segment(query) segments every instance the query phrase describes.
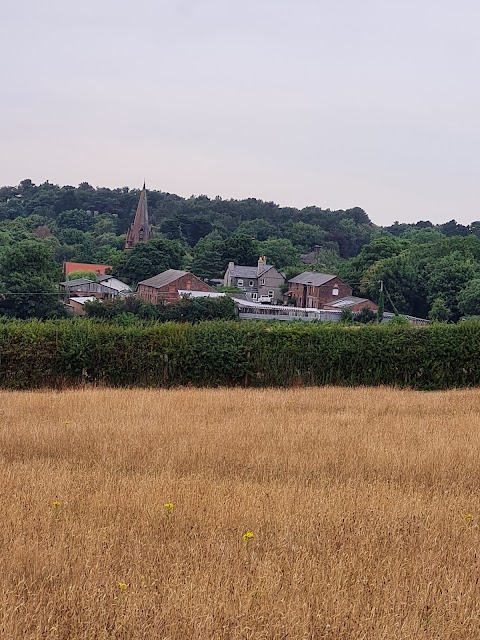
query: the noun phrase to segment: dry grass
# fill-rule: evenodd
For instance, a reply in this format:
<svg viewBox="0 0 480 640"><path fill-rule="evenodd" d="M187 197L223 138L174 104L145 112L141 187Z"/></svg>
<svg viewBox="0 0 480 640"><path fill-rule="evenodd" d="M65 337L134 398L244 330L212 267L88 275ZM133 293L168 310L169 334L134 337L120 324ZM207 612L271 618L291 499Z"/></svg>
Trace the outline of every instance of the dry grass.
<svg viewBox="0 0 480 640"><path fill-rule="evenodd" d="M0 394L1 512L1 639L267 639L447 639L480 638L479 554L480 550L480 392L468 391L428 394L380 389L329 389L293 390L177 390L173 391L109 390ZM241 534L253 530L254 538L246 547ZM170 501L176 506L170 516L163 505Z"/></svg>

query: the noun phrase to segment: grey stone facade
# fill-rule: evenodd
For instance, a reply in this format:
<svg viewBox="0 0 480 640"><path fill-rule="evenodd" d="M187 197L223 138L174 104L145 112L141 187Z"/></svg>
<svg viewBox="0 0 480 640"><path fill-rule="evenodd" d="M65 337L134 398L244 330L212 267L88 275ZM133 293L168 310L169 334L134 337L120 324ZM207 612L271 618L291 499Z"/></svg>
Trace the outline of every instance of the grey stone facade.
<svg viewBox="0 0 480 640"><path fill-rule="evenodd" d="M230 262L224 276L224 285L236 287L245 293L248 299L255 301L263 295L270 295L273 302L281 302L283 297L280 287L285 283L285 279L281 273L272 265L268 265L264 256L261 256L256 267L252 267L239 265L235 265L234 262Z"/></svg>

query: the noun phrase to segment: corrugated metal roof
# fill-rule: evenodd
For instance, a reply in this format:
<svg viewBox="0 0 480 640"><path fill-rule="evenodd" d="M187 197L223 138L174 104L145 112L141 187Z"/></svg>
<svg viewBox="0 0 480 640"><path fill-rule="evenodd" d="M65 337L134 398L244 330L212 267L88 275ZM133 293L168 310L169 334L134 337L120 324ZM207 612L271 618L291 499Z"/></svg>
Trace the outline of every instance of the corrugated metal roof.
<svg viewBox="0 0 480 640"><path fill-rule="evenodd" d="M97 275L97 281L103 285L118 291L131 291L131 288L125 283L118 279L113 276L105 275ZM108 285L107 283L108 280Z"/></svg>
<svg viewBox="0 0 480 640"><path fill-rule="evenodd" d="M65 287L70 288L81 285L93 283L96 281L83 278L79 278L79 279L70 280L68 281L62 282L59 284Z"/></svg>
<svg viewBox="0 0 480 640"><path fill-rule="evenodd" d="M292 283L303 284L309 284L315 286L320 286L328 282L333 279L338 279L338 277L334 275L314 272L304 272L293 278L288 281Z"/></svg>
<svg viewBox="0 0 480 640"><path fill-rule="evenodd" d="M97 299L93 296L87 296L83 297L71 297L70 300L78 303L82 305L86 303L87 302L91 302L96 300Z"/></svg>
<svg viewBox="0 0 480 640"><path fill-rule="evenodd" d="M340 308L346 308L364 302L369 301L366 299L353 296L348 296L325 304L325 306Z"/></svg>
<svg viewBox="0 0 480 640"><path fill-rule="evenodd" d="M221 297L225 297L225 293L220 292L206 291L181 290L180 290L179 288L178 293L181 296L185 295L186 296L194 298L199 297L209 297L214 298Z"/></svg>
<svg viewBox="0 0 480 640"><path fill-rule="evenodd" d="M143 285L150 286L156 288L160 288L171 283L184 276L188 274L188 272L179 270L170 269L155 276L140 282L139 281L139 285Z"/></svg>
<svg viewBox="0 0 480 640"><path fill-rule="evenodd" d="M260 277L264 273L270 269L271 269L273 265L265 265L259 274L257 274L257 266L252 266L254 267L249 266L235 265L233 269L230 272L232 277L237 277L250 279L254 279Z"/></svg>

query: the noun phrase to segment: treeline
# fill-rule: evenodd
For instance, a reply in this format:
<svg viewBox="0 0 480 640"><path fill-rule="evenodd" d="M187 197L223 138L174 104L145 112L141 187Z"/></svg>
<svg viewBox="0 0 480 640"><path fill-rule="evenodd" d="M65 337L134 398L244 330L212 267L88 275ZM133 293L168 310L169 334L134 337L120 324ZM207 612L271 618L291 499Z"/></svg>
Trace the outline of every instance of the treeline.
<svg viewBox="0 0 480 640"><path fill-rule="evenodd" d="M480 385L480 322L464 322L457 325L437 325L421 328L380 325L351 328L328 324L243 322L219 321L197 323L137 323L130 325L91 320L61 321L0 321L0 387L5 389L58 388L83 384L166 387L181 385L212 386L254 386L258 387L304 385L391 385L421 389L441 389Z"/></svg>

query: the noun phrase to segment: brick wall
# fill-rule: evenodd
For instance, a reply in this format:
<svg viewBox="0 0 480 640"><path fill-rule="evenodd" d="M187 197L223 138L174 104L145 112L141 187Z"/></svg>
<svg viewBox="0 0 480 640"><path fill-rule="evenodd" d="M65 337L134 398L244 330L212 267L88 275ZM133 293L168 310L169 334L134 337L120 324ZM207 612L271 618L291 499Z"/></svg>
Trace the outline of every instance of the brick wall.
<svg viewBox="0 0 480 640"><path fill-rule="evenodd" d="M206 292L215 291L214 289L192 274L187 274L160 288L143 285L139 285L137 293L144 300L155 304L161 301L170 302L174 302L180 300L180 296L177 290L205 291Z"/></svg>
<svg viewBox="0 0 480 640"><path fill-rule="evenodd" d="M330 281L320 286L307 285L290 282L288 291L293 295L289 296L294 299L296 306L307 306L310 299L310 306L317 308L321 308L327 303L345 297L352 295L352 288L337 278ZM332 291L335 287L338 288L338 295L333 295Z"/></svg>

